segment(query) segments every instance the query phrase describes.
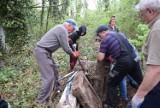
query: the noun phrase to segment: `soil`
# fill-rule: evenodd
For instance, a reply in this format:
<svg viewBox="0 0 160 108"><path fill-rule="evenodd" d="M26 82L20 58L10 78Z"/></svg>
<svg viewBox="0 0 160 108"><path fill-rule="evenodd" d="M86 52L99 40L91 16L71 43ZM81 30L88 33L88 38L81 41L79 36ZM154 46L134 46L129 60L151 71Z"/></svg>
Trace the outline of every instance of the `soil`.
<svg viewBox="0 0 160 108"><path fill-rule="evenodd" d="M123 101L120 99L119 103L117 108L125 108L129 101L130 101L137 90L138 89L133 88L128 82L127 85L127 89L128 97L128 101Z"/></svg>

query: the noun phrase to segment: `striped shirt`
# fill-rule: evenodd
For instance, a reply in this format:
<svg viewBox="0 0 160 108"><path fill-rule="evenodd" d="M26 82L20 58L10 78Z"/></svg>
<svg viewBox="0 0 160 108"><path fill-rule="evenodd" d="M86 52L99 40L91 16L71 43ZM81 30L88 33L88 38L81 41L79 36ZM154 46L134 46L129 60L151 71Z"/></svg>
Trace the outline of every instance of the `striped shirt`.
<svg viewBox="0 0 160 108"><path fill-rule="evenodd" d="M121 46L120 42L112 35L116 35L116 33L115 32L111 32L107 34L102 40L100 44L100 47L99 52L104 53L105 53L106 58L107 57L111 56L114 60L115 59L120 56L120 51L121 51L120 47L121 49L120 45Z"/></svg>

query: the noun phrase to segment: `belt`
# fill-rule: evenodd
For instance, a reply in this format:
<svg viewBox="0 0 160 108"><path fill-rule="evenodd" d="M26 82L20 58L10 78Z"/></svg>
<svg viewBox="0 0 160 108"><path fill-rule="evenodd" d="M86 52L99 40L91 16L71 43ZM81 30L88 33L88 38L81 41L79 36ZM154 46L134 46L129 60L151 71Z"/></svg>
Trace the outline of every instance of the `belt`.
<svg viewBox="0 0 160 108"><path fill-rule="evenodd" d="M46 50L47 52L52 53L52 51L47 48L37 45L37 47L41 48Z"/></svg>

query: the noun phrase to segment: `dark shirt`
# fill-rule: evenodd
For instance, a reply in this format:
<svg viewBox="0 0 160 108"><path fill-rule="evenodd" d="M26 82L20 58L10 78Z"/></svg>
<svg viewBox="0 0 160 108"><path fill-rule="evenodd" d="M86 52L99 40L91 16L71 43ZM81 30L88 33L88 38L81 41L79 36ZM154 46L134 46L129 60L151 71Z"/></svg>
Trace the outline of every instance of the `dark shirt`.
<svg viewBox="0 0 160 108"><path fill-rule="evenodd" d="M76 41L81 37L79 36L84 36L86 33L86 26L80 26L79 29L79 31L76 31L69 35L68 38L70 38L69 45L72 49L73 51L73 46L72 48L73 44L76 44ZM77 44L76 50L78 51L78 46ZM83 35L80 34L84 33L83 34Z"/></svg>
<svg viewBox="0 0 160 108"><path fill-rule="evenodd" d="M75 44L76 42L80 37L80 36L77 31L75 32L74 32L67 37L70 38L72 41L71 40L72 44Z"/></svg>
<svg viewBox="0 0 160 108"><path fill-rule="evenodd" d="M68 38L70 38L72 40L72 44L75 44L76 42L80 37L80 36L84 36L86 33L86 26L83 26L83 25L79 27L79 31L76 31L69 35ZM83 33L83 35L80 34Z"/></svg>
<svg viewBox="0 0 160 108"><path fill-rule="evenodd" d="M119 30L115 25L114 29L109 23L108 28L110 31L119 32Z"/></svg>
<svg viewBox="0 0 160 108"><path fill-rule="evenodd" d="M133 47L129 41L128 40L123 33L111 32L107 34L102 40L100 44L100 47L99 52L105 53L105 57L109 57L110 56L114 59L116 59L121 56L122 57L126 56L130 56L133 60L134 59L137 57ZM117 38L118 37L120 38Z"/></svg>

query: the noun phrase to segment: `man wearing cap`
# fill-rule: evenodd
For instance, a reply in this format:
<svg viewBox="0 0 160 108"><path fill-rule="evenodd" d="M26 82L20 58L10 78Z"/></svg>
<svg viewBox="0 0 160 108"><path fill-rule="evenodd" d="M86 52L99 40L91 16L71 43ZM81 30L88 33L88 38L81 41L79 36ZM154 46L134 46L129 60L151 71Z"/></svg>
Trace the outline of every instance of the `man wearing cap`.
<svg viewBox="0 0 160 108"><path fill-rule="evenodd" d="M140 84L142 80L142 74L141 69L139 63L137 67L137 62L136 55L134 51L133 47L124 34L115 32L112 32L108 30L108 26L104 25L101 25L96 31L97 35L102 39L100 44L98 56L98 60L101 61L105 59L106 58L110 60L111 65L109 74L109 78L107 84L107 100L109 101L105 102L112 108L116 108L118 101L117 88L119 84L126 75L128 74L131 76Z"/></svg>
<svg viewBox="0 0 160 108"><path fill-rule="evenodd" d="M36 102L43 102L47 104L49 100L49 95L50 97L51 92L53 92L53 88L55 90L58 86L58 70L56 65L55 62L52 57L52 53L54 52L61 47L65 52L71 56L78 57L79 55L79 54L76 50L74 53L70 47L69 48L68 38L68 34L69 34L75 30L77 30L76 22L72 19L68 19L62 24L60 24L50 29L41 39L36 45L34 51L34 55L37 60L40 72L42 79L42 87L38 96L36 100Z"/></svg>

